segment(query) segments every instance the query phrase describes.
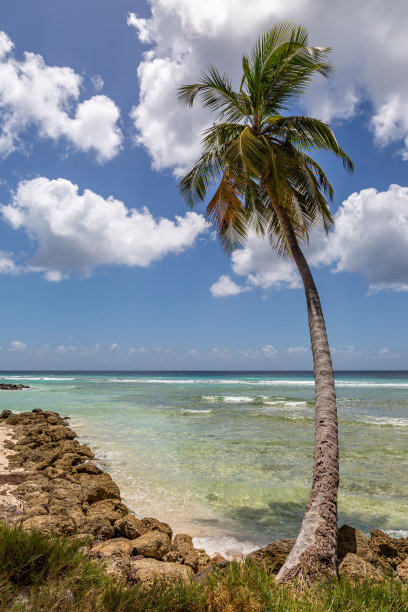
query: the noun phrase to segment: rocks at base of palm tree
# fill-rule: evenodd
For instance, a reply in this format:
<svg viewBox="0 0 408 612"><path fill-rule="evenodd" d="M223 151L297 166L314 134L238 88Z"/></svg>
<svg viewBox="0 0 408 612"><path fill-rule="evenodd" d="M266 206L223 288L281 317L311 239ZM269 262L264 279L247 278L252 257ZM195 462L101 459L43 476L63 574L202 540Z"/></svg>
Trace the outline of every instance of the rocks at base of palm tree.
<svg viewBox="0 0 408 612"><path fill-rule="evenodd" d="M145 588L150 588L156 581L162 581L168 584L180 582L187 583L193 578L193 571L189 566L171 562L165 562L150 558L131 559L128 577L130 582L139 584Z"/></svg>
<svg viewBox="0 0 408 612"><path fill-rule="evenodd" d="M129 513L125 515L114 523L115 533L122 537L130 539L135 539L139 537L148 531L147 527L145 525L142 520L138 519L133 515Z"/></svg>
<svg viewBox="0 0 408 612"><path fill-rule="evenodd" d="M379 570L382 574L391 576L393 574L393 570L389 562L373 551L369 544L369 540L365 536L362 531L344 524L338 531L338 562L340 563L347 554L354 554Z"/></svg>
<svg viewBox="0 0 408 612"><path fill-rule="evenodd" d="M170 548L170 537L165 533L158 531L149 531L136 539L131 541L132 545L132 550L134 555L143 555L144 557L151 558L158 560L162 559L168 552Z"/></svg>
<svg viewBox="0 0 408 612"><path fill-rule="evenodd" d="M368 580L378 582L383 580L387 577L380 569L374 566L363 558L353 553L347 553L338 566L338 573L340 577L355 581L361 581Z"/></svg>
<svg viewBox="0 0 408 612"><path fill-rule="evenodd" d="M288 539L284 540L278 540L263 548L253 551L247 555L247 559L252 561L269 571L273 573L277 573L283 565L287 558L295 543L295 539Z"/></svg>
<svg viewBox="0 0 408 612"><path fill-rule="evenodd" d="M381 530L375 529L370 532L371 536L368 542L369 546L373 553L386 560L394 569L406 559L408 558L408 538L392 538Z"/></svg>
<svg viewBox="0 0 408 612"><path fill-rule="evenodd" d="M408 556L403 562L396 567L396 573L399 579L404 582L408 582Z"/></svg>

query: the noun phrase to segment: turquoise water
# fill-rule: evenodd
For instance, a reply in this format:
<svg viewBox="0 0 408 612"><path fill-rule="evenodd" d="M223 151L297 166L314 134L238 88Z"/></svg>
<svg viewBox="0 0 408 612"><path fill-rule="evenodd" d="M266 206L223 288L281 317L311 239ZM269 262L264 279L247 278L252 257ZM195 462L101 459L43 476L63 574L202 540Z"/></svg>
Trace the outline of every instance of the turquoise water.
<svg viewBox="0 0 408 612"><path fill-rule="evenodd" d="M28 410L38 407L57 411L72 418L72 425L82 440L89 444L118 484L128 505L140 516L154 516L170 523L177 532L187 532L197 537L196 543L213 552L244 552L278 538L296 536L301 522L311 482L313 439L314 382L309 372L223 373L36 372L32 373L1 373L2 381L27 383L33 389L23 392L0 392L1 409ZM385 529L394 535L408 535L408 372L337 372L336 378L339 418L341 473L339 520L368 531L373 528Z"/></svg>

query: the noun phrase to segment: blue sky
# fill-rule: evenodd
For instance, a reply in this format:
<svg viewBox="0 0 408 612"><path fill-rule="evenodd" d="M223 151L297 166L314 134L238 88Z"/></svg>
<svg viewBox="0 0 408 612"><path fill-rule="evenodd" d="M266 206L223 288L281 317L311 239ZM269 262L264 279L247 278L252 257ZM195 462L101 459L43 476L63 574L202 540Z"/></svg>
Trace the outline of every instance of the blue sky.
<svg viewBox="0 0 408 612"><path fill-rule="evenodd" d="M0 268L2 289L0 369L308 369L312 368L304 296L295 270L254 237L230 258L224 254L202 215L203 209L188 211L177 192L178 179L200 153L199 134L212 120L199 106L191 110L180 107L174 97L178 85L191 82L212 62L238 80L241 58L267 26L282 18L303 23L309 30L311 44L333 46L334 77L317 81L292 113L307 113L331 122L340 142L355 163L355 174L347 175L336 159L317 155L334 185L336 228L327 240L317 234L306 249L321 297L336 369L408 369L406 318L408 290L408 89L406 27L408 8L404 1L394 0L390 7L376 1L332 3L321 0L260 0L249 5L242 0L152 0L148 3L128 0L71 0L15 0L0 4Z"/></svg>

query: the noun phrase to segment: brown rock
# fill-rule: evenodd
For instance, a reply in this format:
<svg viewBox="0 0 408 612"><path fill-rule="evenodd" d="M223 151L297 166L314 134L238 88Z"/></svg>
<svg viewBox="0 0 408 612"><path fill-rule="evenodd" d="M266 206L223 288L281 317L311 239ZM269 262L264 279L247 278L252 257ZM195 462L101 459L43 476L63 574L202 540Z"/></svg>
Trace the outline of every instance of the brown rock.
<svg viewBox="0 0 408 612"><path fill-rule="evenodd" d="M278 540L263 548L254 551L248 554L246 558L253 561L265 569L276 574L278 572L285 562L287 557L295 544L295 539L288 539L286 540Z"/></svg>
<svg viewBox="0 0 408 612"><path fill-rule="evenodd" d="M82 461L82 457L76 453L65 453L62 457L56 460L54 464L55 468L60 469L65 471L69 470L74 466L78 464Z"/></svg>
<svg viewBox="0 0 408 612"><path fill-rule="evenodd" d="M199 556L194 547L191 536L184 534L177 534L171 544L169 552L163 557L163 561L168 562L174 562L187 565L192 568L195 573L198 569L199 565Z"/></svg>
<svg viewBox="0 0 408 612"><path fill-rule="evenodd" d="M137 538L131 541L133 548L133 554L138 555L142 555L149 558L160 559L170 550L170 539L168 535L159 531L150 531Z"/></svg>
<svg viewBox="0 0 408 612"><path fill-rule="evenodd" d="M121 518L128 513L128 509L120 500L116 499L106 499L101 501L93 503L87 510L87 517L101 517L106 518L112 525Z"/></svg>
<svg viewBox="0 0 408 612"><path fill-rule="evenodd" d="M47 535L53 533L60 535L70 535L74 533L77 528L73 519L66 516L46 515L44 516L36 516L25 520L22 524L22 528L26 530L35 530Z"/></svg>
<svg viewBox="0 0 408 612"><path fill-rule="evenodd" d="M77 527L77 532L80 533L92 534L92 535L99 539L106 540L113 538L114 533L114 529L108 519L101 516L88 517L86 514L80 521L76 521Z"/></svg>
<svg viewBox="0 0 408 612"><path fill-rule="evenodd" d="M401 581L408 582L408 557L407 559L397 566L396 570L397 574L398 577Z"/></svg>
<svg viewBox="0 0 408 612"><path fill-rule="evenodd" d="M150 558L148 559L132 559L130 564L129 579L132 582L139 583L145 588L150 588L155 581L162 581L167 584L176 583L188 583L191 579L193 575L192 569L185 565L181 565L176 563L162 562Z"/></svg>
<svg viewBox="0 0 408 612"><path fill-rule="evenodd" d="M147 531L158 531L164 533L166 533L169 537L171 539L173 535L173 532L170 526L166 523L159 521L156 518L148 517L141 519L142 524L145 526Z"/></svg>
<svg viewBox="0 0 408 612"><path fill-rule="evenodd" d="M44 506L33 506L25 510L24 515L28 518L29 518L37 516L47 515L48 513Z"/></svg>
<svg viewBox="0 0 408 612"><path fill-rule="evenodd" d="M348 553L341 562L338 568L338 573L341 578L345 578L357 581L362 581L366 580L375 581L383 581L385 576L383 572L366 561L361 557L353 553Z"/></svg>
<svg viewBox="0 0 408 612"><path fill-rule="evenodd" d="M212 564L207 566L203 569L194 575L193 579L195 583L202 584L207 581L208 576L213 575L211 574L217 573L226 574L228 564L231 562L225 560L224 561L216 564Z"/></svg>
<svg viewBox="0 0 408 612"><path fill-rule="evenodd" d="M375 529L370 532L371 537L368 543L370 548L375 554L389 562L393 568L395 568L402 563L408 556L408 538L402 538L396 539L392 538L381 530Z"/></svg>
<svg viewBox="0 0 408 612"><path fill-rule="evenodd" d="M147 532L147 528L141 521L131 514L127 514L121 518L114 523L115 530L120 536L131 539L135 539Z"/></svg>
<svg viewBox="0 0 408 612"><path fill-rule="evenodd" d="M364 536L363 532L347 525L343 525L338 532L338 561L340 562L347 554L351 553L356 555L375 567L385 574L391 575L393 574L392 567L383 559L373 552L369 545L369 540Z"/></svg>
<svg viewBox="0 0 408 612"><path fill-rule="evenodd" d="M198 557L198 560L197 571L201 571L207 567L211 564L211 559L204 549L195 549L195 551Z"/></svg>
<svg viewBox="0 0 408 612"><path fill-rule="evenodd" d="M131 558L127 556L120 557L107 557L104 561L104 565L105 573L110 576L114 578L121 579L126 579L130 570Z"/></svg>
<svg viewBox="0 0 408 612"><path fill-rule="evenodd" d="M70 479L77 483L81 486L83 500L91 504L106 499L120 499L120 491L117 485L113 481L111 477L107 474L104 473L99 475L81 474L76 474L70 475Z"/></svg>
<svg viewBox="0 0 408 612"><path fill-rule="evenodd" d="M227 562L227 560L221 555L217 553L217 554L212 557L211 560L211 564L213 565L217 565L222 564Z"/></svg>
<svg viewBox="0 0 408 612"><path fill-rule="evenodd" d="M76 466L75 471L77 473L84 473L88 474L95 475L103 473L103 471L91 462L88 461L86 462Z"/></svg>
<svg viewBox="0 0 408 612"><path fill-rule="evenodd" d="M97 544L91 548L91 555L99 558L112 557L130 557L133 548L132 543L130 540L123 538L117 538L110 540Z"/></svg>

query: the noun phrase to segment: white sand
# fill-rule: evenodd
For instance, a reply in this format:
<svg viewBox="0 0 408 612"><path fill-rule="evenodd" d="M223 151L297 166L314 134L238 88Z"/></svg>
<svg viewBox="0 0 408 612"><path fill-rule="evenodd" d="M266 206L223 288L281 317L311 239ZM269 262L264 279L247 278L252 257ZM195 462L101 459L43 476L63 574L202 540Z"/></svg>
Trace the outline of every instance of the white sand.
<svg viewBox="0 0 408 612"><path fill-rule="evenodd" d="M11 513L20 512L23 510L23 503L15 496L14 492L18 485L12 484L0 484L0 518L7 518ZM22 471L22 468L16 468L11 471L9 468L9 462L7 456L14 454L14 451L5 447L4 444L7 440L12 440L12 435L11 430L4 421L3 423L0 423L0 475L4 475Z"/></svg>

